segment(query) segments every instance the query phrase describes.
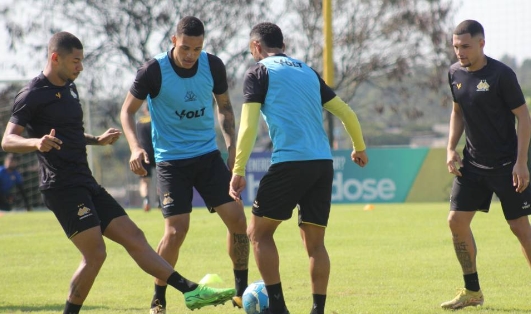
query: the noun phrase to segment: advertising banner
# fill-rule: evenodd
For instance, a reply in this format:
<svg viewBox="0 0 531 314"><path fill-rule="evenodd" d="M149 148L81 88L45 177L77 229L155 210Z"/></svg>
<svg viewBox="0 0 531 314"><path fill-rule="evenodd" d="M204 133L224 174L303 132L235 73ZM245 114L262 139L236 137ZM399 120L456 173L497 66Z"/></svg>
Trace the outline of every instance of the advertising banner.
<svg viewBox="0 0 531 314"><path fill-rule="evenodd" d="M421 202L442 201L447 200L452 178L448 173L445 164L446 153L444 149L432 149L425 147L418 148L400 147L390 147L388 148L367 148L369 160L368 166L362 168L351 161L349 150L341 150L333 151L334 169L334 178L332 194L332 203L399 203L409 201ZM252 154L246 168L247 187L242 194L243 203L247 206L253 203L260 180L269 168L271 154L266 152ZM204 206L203 200L195 191L193 206Z"/></svg>

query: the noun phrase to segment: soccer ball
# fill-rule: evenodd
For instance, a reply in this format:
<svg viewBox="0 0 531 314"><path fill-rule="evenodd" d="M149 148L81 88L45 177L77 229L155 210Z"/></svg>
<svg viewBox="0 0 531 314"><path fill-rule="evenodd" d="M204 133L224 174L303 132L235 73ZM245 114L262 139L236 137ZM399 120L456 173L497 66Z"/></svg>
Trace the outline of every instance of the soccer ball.
<svg viewBox="0 0 531 314"><path fill-rule="evenodd" d="M259 280L250 284L246 289L243 294L242 298L243 308L246 314L259 314L265 309L267 309L269 304L267 291L263 280Z"/></svg>

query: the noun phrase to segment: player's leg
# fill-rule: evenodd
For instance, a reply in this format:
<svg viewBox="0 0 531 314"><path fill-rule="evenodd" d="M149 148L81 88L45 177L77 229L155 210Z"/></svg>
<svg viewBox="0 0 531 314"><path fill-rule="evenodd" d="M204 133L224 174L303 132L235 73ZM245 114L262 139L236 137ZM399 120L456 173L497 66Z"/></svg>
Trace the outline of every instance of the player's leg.
<svg viewBox="0 0 531 314"><path fill-rule="evenodd" d="M248 230L248 234L253 251L257 267L266 286L269 295L279 295L280 297L275 299L269 298L269 305L271 312L282 310L286 307L282 291L279 267L279 254L273 236L281 221L271 219L252 215L250 219Z"/></svg>
<svg viewBox="0 0 531 314"><path fill-rule="evenodd" d="M300 227L301 236L309 258L310 275L312 286L311 285L313 299L312 314L324 314L324 309L325 305L330 272L330 261L328 253L324 243L325 233L325 227L306 223L302 223Z"/></svg>
<svg viewBox="0 0 531 314"><path fill-rule="evenodd" d="M242 303L241 297L248 284L249 242L246 232L247 228L246 218L242 204L233 200L228 193L231 178L231 174L218 151L201 157L201 166L197 172L195 186L211 212L216 211L227 228L227 249L233 265L236 295L233 299L233 305L242 308Z"/></svg>
<svg viewBox="0 0 531 314"><path fill-rule="evenodd" d="M231 298L234 293L234 289L230 288L226 289L217 289L198 284L187 279L174 270L173 266L156 253L147 241L143 233L126 214L122 207L117 203L111 195L102 188L92 197L96 207L103 209L98 211L101 218L101 228L105 236L123 246L134 260L144 271L158 279L161 283L170 285L180 291L184 294L186 306L191 309L194 309L209 305L216 305L224 302ZM152 313L165 313L164 308L157 306L155 310L151 309Z"/></svg>
<svg viewBox="0 0 531 314"><path fill-rule="evenodd" d="M494 177L489 180L497 196L499 197L505 218L511 230L520 242L522 251L530 267L531 267L531 227L528 216L531 214L531 189L528 187L521 193L516 192L514 187L512 174L509 175Z"/></svg>
<svg viewBox="0 0 531 314"><path fill-rule="evenodd" d="M66 189L52 189L42 191L45 205L55 214L65 233L82 255L82 260L78 268L72 277L70 285L70 289L66 304L64 309L64 313L78 313L90 290L100 269L106 258L106 250L101 231L100 218L91 197L91 193L89 189L81 187Z"/></svg>
<svg viewBox="0 0 531 314"><path fill-rule="evenodd" d="M305 182L314 182L307 189L299 201L299 224L301 236L309 258L310 268L310 275L312 286L312 294L313 302L311 314L324 314L330 271L330 259L325 244L325 232L328 222L330 213L332 188L334 172L332 161L309 161L301 164L303 170Z"/></svg>
<svg viewBox="0 0 531 314"><path fill-rule="evenodd" d="M68 299L69 303L78 305L82 305L86 298L106 258L106 247L102 236L100 227L96 226L75 235L71 240L80 252L82 255L82 259L70 282L70 289Z"/></svg>
<svg viewBox="0 0 531 314"><path fill-rule="evenodd" d="M480 287L476 264L477 248L471 228L471 222L477 210L488 212L493 192L484 182L483 177L461 170L463 176L455 178L452 189L451 200L451 206L447 221L452 235L452 239L455 253L462 270L465 287L459 291L456 297L449 301L442 303L441 307L447 309L459 309L468 306L474 306L483 304L484 299Z"/></svg>
<svg viewBox="0 0 531 314"><path fill-rule="evenodd" d="M192 209L193 185L194 169L193 165L180 165L177 161L159 162L156 167L157 173L157 185L161 192L162 207L161 209L164 219L165 228L164 233L157 247L157 253L173 267L176 265L179 256L179 252L188 232L190 223L190 214ZM154 293L151 302L151 309L166 308L166 282L155 277L154 282Z"/></svg>
<svg viewBox="0 0 531 314"><path fill-rule="evenodd" d="M507 220L511 230L520 242L522 251L527 261L529 266L531 267L531 226L529 222L528 216L524 216L511 220Z"/></svg>
<svg viewBox="0 0 531 314"><path fill-rule="evenodd" d="M266 287L269 296L279 296L274 298L269 298L269 313L276 314L283 314L288 313L284 299L279 268L279 254L273 236L275 231L282 221L290 219L299 199L304 193L306 183L298 184L303 174L300 170L298 162L273 164L261 180L258 188L256 197L253 203L252 214L247 231L254 254L256 263Z"/></svg>
<svg viewBox="0 0 531 314"><path fill-rule="evenodd" d="M249 239L247 235L247 224L245 215L243 210L243 206L239 203L232 201L214 208L224 223L227 227L227 251L232 263L236 293L232 300L233 306L241 308L243 307L242 298L244 292L248 285L248 271L250 247L249 243Z"/></svg>

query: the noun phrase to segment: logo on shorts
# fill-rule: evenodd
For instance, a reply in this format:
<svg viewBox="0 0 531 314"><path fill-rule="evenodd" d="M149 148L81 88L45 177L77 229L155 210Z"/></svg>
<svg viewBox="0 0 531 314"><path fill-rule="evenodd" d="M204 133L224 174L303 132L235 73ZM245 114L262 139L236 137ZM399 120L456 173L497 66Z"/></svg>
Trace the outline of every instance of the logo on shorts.
<svg viewBox="0 0 531 314"><path fill-rule="evenodd" d="M174 200L170 197L170 193L168 192L169 193L165 193L164 196L163 203L162 201L163 206L166 206L174 202Z"/></svg>
<svg viewBox="0 0 531 314"><path fill-rule="evenodd" d="M525 210L530 208L531 206L531 204L527 203L529 202L524 202L522 206L522 209Z"/></svg>
<svg viewBox="0 0 531 314"><path fill-rule="evenodd" d="M253 203L253 207L255 208L259 208L259 205L257 200L256 199Z"/></svg>
<svg viewBox="0 0 531 314"><path fill-rule="evenodd" d="M82 204L78 205L78 216L82 219L84 218L92 215L91 213L91 209L85 206L83 202Z"/></svg>

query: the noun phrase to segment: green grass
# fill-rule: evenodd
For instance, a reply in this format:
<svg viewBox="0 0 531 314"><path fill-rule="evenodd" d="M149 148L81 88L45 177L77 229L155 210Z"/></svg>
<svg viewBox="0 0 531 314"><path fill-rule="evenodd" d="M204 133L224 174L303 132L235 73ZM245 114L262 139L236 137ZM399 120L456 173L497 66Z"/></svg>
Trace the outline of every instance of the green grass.
<svg viewBox="0 0 531 314"><path fill-rule="evenodd" d="M450 235L446 222L448 203L410 203L406 204L376 204L374 211L364 211L362 204L333 206L326 242L332 262L332 268L327 301L327 314L381 313L448 313L439 309L439 303L453 298L455 289L463 285L461 272L453 251ZM63 233L53 214L47 210L28 213L6 213L0 219L0 313L61 313L72 274L78 266L80 255ZM512 234L503 218L499 204L494 203L490 214L477 213L473 224L478 250L478 265L480 280L486 299L484 307L464 309L460 312L487 313L530 313L529 292L531 273L521 253L518 242ZM147 314L152 292L152 278L142 272L122 248L107 240L108 257L83 308L82 313L138 313ZM233 286L233 279L230 260L225 252L225 231L220 219L204 210L194 210L190 231L183 247L177 267L178 271L189 278L198 281L207 273L215 273L225 280L225 286ZM281 257L281 274L287 304L292 314L309 314L311 299L307 258L300 240L296 218L280 225L276 237ZM158 211L146 213L140 210L128 210L129 215L144 231L150 243L156 246L163 232L163 219ZM168 314L191 313L184 305L184 301L179 291L168 289ZM227 303L223 306L204 308L195 313L244 313ZM260 279L254 261L251 255L250 280Z"/></svg>

